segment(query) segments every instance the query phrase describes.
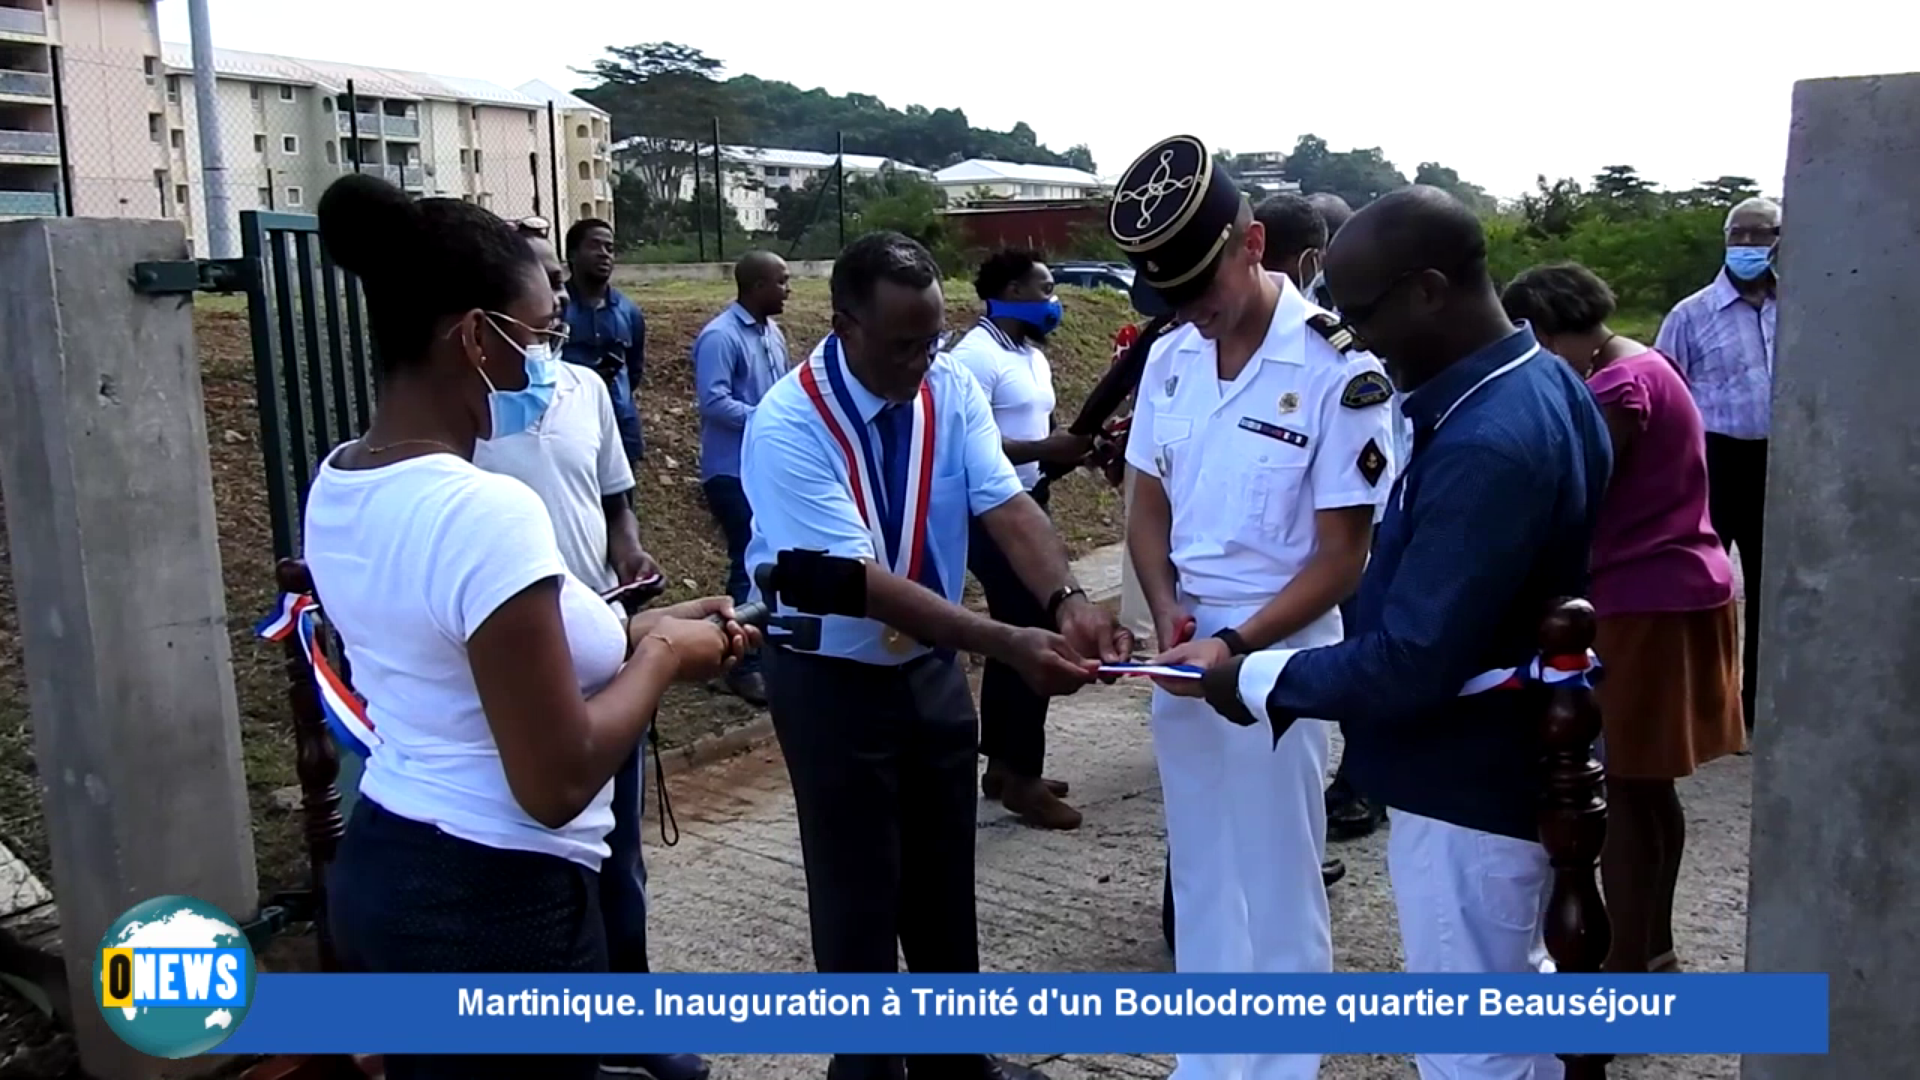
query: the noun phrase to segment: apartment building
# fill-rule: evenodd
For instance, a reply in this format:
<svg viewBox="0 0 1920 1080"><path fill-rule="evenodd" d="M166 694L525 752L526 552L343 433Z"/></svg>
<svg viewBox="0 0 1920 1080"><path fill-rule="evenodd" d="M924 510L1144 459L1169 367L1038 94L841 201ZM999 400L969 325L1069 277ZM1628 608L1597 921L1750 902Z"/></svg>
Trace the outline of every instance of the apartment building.
<svg viewBox="0 0 1920 1080"><path fill-rule="evenodd" d="M0 0L0 218L56 215L68 212L95 217L152 217L167 215L176 186L162 139L161 55L155 0ZM74 116L85 115L85 128L75 129ZM69 122L63 140L61 111Z"/></svg>
<svg viewBox="0 0 1920 1080"><path fill-rule="evenodd" d="M563 214L573 220L591 218L612 221L614 216L612 184L613 162L610 114L573 94L536 80L517 87L519 93L548 104L553 127L547 134L551 146L557 146L565 171L561 179Z"/></svg>
<svg viewBox="0 0 1920 1080"><path fill-rule="evenodd" d="M774 192L783 188L799 188L815 177L832 173L838 159L835 154L789 149L721 145L721 160L726 177L723 196L736 214L743 228L751 232L771 231L775 227L773 212L777 205ZM887 168L930 178L929 170L891 159L867 155L845 154L847 175L873 175ZM699 149L700 173L710 184L714 155L710 144ZM695 192L695 178L690 170L681 178L679 199L690 200ZM615 145L616 160L623 149L633 147L634 139Z"/></svg>
<svg viewBox="0 0 1920 1080"><path fill-rule="evenodd" d="M1004 162L985 159L971 159L935 172L931 181L946 192L948 205L961 206L980 201L997 200L1042 201L1072 201L1104 197L1109 189L1093 174L1067 167Z"/></svg>
<svg viewBox="0 0 1920 1080"><path fill-rule="evenodd" d="M235 211L251 209L309 213L330 180L355 168L380 174L416 196L456 197L484 206L509 219L538 214L563 223L585 204L601 216L612 215L610 188L603 200L580 199L568 178L579 174L570 155L580 152L590 181L595 168L591 139L555 138L549 134L547 101L485 81L230 50L215 50L216 102L229 197ZM198 115L190 46L166 44L165 137L179 191L178 211L198 244L206 240ZM550 154L556 145L562 156L558 173L562 205L553 199L556 174ZM611 155L602 155L603 180Z"/></svg>

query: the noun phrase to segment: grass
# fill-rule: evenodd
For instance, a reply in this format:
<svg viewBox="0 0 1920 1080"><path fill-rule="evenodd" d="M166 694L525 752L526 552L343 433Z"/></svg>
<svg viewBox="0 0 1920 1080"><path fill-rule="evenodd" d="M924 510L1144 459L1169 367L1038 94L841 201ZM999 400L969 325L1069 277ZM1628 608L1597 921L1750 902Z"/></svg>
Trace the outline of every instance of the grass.
<svg viewBox="0 0 1920 1080"><path fill-rule="evenodd" d="M271 545L245 304L235 297L197 299L195 313L234 670L262 893L297 886L304 877L299 815L276 804L272 793L295 782L293 749L279 652L252 637L251 625L273 600ZM649 457L638 478L638 506L644 540L669 575L668 601L717 593L724 583L725 549L699 492L697 416L693 404L690 347L701 326L731 300L731 288L720 283L668 282L627 287L648 316L648 375L642 407ZM0 839L45 879L49 868L6 542L0 533ZM1108 367L1113 333L1132 316L1122 296L1063 289L1067 317L1048 347L1065 421ZM1118 538L1119 500L1098 479L1082 473L1054 485L1054 520L1076 555ZM736 699L693 687L677 687L661 708L662 743L678 744L752 720L759 715ZM828 329L826 282L797 281L783 324L796 356L804 356ZM949 282L949 323L957 330L970 325L980 312L968 286Z"/></svg>

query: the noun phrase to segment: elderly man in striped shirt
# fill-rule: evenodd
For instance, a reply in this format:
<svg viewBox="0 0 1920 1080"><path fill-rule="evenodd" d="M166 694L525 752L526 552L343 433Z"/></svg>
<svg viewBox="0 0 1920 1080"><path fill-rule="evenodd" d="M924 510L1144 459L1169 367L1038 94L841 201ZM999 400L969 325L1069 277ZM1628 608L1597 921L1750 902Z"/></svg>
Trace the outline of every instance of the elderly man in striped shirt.
<svg viewBox="0 0 1920 1080"><path fill-rule="evenodd" d="M1738 546L1744 591L1742 678L1744 721L1750 733L1754 724L1756 656L1772 374L1775 345L1777 279L1775 269L1782 218L1781 206L1772 200L1755 197L1734 206L1725 221L1726 256L1721 270L1709 285L1678 303L1663 322L1655 347L1675 362L1688 380L1706 432L1710 511L1713 527L1729 550Z"/></svg>

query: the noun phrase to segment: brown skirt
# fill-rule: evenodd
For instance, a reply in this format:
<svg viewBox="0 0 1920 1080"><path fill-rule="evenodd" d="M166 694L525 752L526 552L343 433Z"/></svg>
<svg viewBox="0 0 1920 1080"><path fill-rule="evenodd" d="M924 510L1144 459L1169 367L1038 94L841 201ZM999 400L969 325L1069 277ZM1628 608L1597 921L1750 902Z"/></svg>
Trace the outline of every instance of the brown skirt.
<svg viewBox="0 0 1920 1080"><path fill-rule="evenodd" d="M1595 647L1604 669L1595 693L1603 715L1607 773L1625 779L1676 779L1688 776L1700 765L1745 748L1739 673L1738 622L1734 600L1721 607L1704 611L1620 615L1598 619Z"/></svg>

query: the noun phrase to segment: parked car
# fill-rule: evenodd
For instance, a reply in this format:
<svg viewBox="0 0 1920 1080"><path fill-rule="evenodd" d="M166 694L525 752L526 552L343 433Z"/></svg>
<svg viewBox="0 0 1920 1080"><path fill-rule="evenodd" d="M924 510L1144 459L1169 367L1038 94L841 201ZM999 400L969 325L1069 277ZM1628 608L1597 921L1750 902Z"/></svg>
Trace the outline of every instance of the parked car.
<svg viewBox="0 0 1920 1080"><path fill-rule="evenodd" d="M1131 290L1134 279L1134 270L1125 264L1086 262L1076 262L1050 266L1056 285L1067 285L1085 288L1109 288L1125 293Z"/></svg>

